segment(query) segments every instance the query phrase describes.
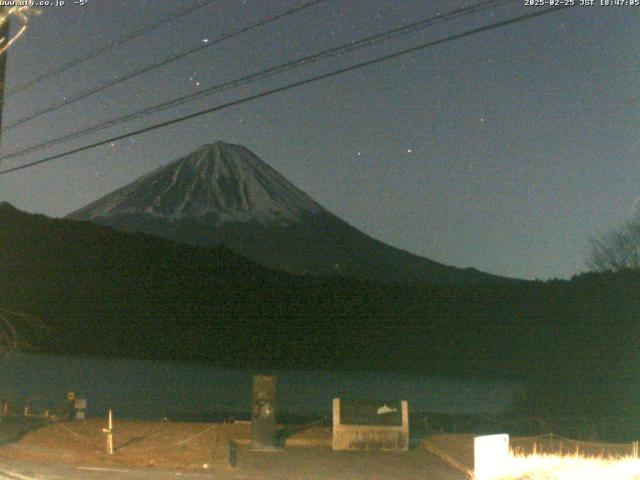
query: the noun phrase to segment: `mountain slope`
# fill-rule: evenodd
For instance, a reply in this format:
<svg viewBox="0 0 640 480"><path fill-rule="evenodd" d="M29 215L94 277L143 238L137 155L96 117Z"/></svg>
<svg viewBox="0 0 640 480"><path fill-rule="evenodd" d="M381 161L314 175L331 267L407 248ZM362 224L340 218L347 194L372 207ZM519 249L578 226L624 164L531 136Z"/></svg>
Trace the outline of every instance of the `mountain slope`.
<svg viewBox="0 0 640 480"><path fill-rule="evenodd" d="M369 280L397 283L468 283L507 280L474 270L450 267L387 245L366 235L329 212L242 146L218 142L200 148L192 154L166 165L113 192L68 216L72 220L87 220L127 231L139 231L193 245L204 246L224 245L237 253L265 266L299 274L329 275L335 274Z"/></svg>

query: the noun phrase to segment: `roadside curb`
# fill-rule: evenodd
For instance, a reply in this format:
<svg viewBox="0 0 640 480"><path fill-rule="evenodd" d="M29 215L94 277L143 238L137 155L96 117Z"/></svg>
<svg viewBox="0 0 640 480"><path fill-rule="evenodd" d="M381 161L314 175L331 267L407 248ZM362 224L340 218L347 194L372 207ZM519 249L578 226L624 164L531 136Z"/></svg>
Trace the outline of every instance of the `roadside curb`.
<svg viewBox="0 0 640 480"><path fill-rule="evenodd" d="M7 471L0 469L0 480L4 479L15 480L36 480L32 477L30 477L17 473L18 472Z"/></svg>
<svg viewBox="0 0 640 480"><path fill-rule="evenodd" d="M448 454L428 441L429 440L423 440L420 445L420 446L439 458L453 468L467 475L470 479L473 478L473 470L471 470L466 466L460 462L456 460Z"/></svg>

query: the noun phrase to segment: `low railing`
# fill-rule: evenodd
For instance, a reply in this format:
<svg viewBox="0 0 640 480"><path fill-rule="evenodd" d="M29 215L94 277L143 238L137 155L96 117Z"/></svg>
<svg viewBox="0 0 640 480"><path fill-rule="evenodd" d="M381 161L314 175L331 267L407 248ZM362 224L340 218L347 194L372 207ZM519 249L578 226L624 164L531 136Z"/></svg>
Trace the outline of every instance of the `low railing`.
<svg viewBox="0 0 640 480"><path fill-rule="evenodd" d="M636 441L628 443L608 443L583 441L566 438L552 433L530 437L511 437L510 442L510 448L512 452L519 454L550 454L561 455L574 454L582 456L605 457L633 457L638 458L639 442Z"/></svg>

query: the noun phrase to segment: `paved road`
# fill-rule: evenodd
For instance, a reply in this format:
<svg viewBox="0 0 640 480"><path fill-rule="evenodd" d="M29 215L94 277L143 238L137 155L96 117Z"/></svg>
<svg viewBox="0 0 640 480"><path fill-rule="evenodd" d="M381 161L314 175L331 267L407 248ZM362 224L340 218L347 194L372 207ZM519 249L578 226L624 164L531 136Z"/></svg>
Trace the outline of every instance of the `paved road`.
<svg viewBox="0 0 640 480"><path fill-rule="evenodd" d="M134 480L169 479L176 478L188 480L200 480L216 478L210 473L189 473L153 470L134 470L114 468L110 469L91 467L79 467L67 465L30 463L0 458L0 480L102 480L129 479Z"/></svg>
<svg viewBox="0 0 640 480"><path fill-rule="evenodd" d="M237 468L193 473L171 471L123 469L109 469L61 465L29 463L0 458L0 480L135 480L170 479L175 478L189 480L217 479L222 480L266 480L276 478L284 480L290 479L301 480L424 480L467 480L466 476L450 467L431 454L421 449L415 449L404 453L386 452L333 452L328 448L312 448L292 447L278 453L258 453L240 449Z"/></svg>

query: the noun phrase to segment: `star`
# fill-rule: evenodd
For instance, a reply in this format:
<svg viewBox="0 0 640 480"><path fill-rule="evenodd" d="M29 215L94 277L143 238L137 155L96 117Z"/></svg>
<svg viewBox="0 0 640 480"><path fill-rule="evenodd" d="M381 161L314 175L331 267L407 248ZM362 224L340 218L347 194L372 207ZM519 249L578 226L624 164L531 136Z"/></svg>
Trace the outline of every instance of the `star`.
<svg viewBox="0 0 640 480"><path fill-rule="evenodd" d="M359 150L357 153L357 156L361 156L362 154L361 150L360 152Z"/></svg>

